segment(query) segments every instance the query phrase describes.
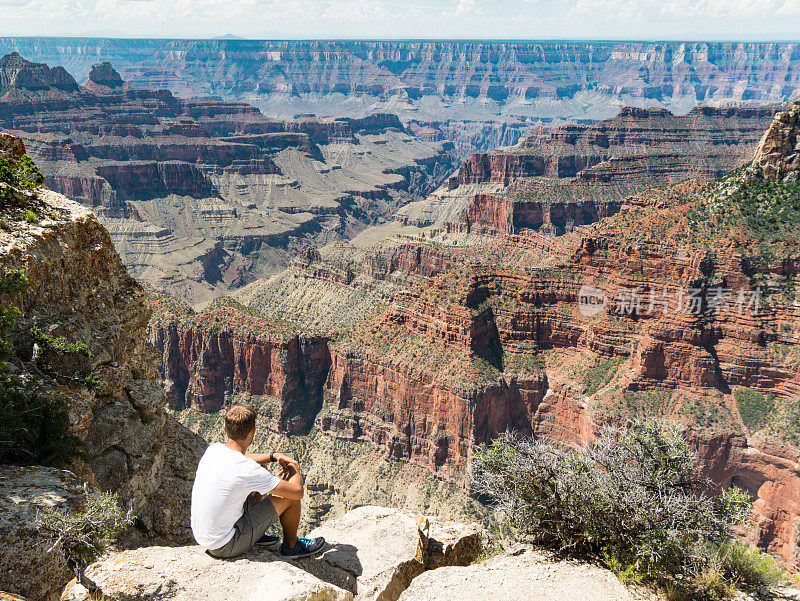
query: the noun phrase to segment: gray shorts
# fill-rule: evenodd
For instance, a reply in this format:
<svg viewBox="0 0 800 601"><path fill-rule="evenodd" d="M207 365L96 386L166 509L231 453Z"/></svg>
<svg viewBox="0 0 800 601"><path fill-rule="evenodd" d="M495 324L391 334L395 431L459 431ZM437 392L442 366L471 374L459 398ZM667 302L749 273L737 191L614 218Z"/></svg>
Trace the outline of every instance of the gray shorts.
<svg viewBox="0 0 800 601"><path fill-rule="evenodd" d="M212 556L218 558L231 558L242 554L252 548L255 544L265 533L268 528L278 521L278 516L269 496L265 495L261 501L252 506L253 495L251 494L244 503L244 512L234 525L234 537L221 548L207 551Z"/></svg>

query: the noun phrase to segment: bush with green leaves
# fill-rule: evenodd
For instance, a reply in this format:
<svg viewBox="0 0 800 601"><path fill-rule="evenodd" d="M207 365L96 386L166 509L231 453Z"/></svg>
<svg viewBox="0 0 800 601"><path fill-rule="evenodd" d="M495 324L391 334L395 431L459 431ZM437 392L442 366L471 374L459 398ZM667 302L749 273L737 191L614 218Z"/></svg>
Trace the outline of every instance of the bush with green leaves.
<svg viewBox="0 0 800 601"><path fill-rule="evenodd" d="M0 280L0 463L31 464L41 464L62 467L75 457L81 455L81 441L71 433L64 398L60 396L40 394L37 389L37 380L24 372L13 372L8 362L14 355L11 333L16 320L22 314L13 300L26 289L28 281L23 271L11 271Z"/></svg>
<svg viewBox="0 0 800 601"><path fill-rule="evenodd" d="M5 158L0 158L0 208L11 207L25 207L30 200L30 195L26 195L24 191L33 190L42 184L44 180L39 168L29 156L25 154L14 162L12 162Z"/></svg>
<svg viewBox="0 0 800 601"><path fill-rule="evenodd" d="M35 342L45 351L51 350L59 353L80 355L89 358L93 357L87 346L81 342L71 342L66 337L62 336L54 338L44 334L38 327L33 326L30 331Z"/></svg>
<svg viewBox="0 0 800 601"><path fill-rule="evenodd" d="M43 183L43 177L39 168L28 154L24 154L13 163L4 158L0 158L0 182L5 183L16 188L25 189L31 189L35 188Z"/></svg>
<svg viewBox="0 0 800 601"><path fill-rule="evenodd" d="M751 509L749 497L734 486L717 495L710 495L711 483L700 476L696 456L690 448L677 424L650 420L632 422L626 427L605 427L594 442L578 449L547 439L517 438L510 434L476 450L472 480L474 491L493 501L519 535L561 552L597 557L626 581L644 580L685 589L703 589L698 584L720 550L733 539L732 527L747 523ZM735 579L727 574L724 581L729 584Z"/></svg>
<svg viewBox="0 0 800 601"><path fill-rule="evenodd" d="M95 496L90 496L87 489L85 505L78 511L71 511L67 509L47 508L38 515L37 524L40 531L56 539L49 551L53 552L60 547L70 568L78 581L95 597L102 594L99 588L85 573L86 567L100 557L125 527L134 522L130 511L126 513L120 508L117 495L111 491Z"/></svg>

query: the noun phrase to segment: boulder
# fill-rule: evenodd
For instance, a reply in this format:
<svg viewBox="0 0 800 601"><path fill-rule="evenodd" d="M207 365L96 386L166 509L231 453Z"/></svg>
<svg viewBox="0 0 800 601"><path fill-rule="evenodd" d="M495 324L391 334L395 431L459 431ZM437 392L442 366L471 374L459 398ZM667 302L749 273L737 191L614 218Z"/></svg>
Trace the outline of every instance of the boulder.
<svg viewBox="0 0 800 601"><path fill-rule="evenodd" d="M462 565L472 562L480 549L481 528L474 524L457 524L410 514L399 510L365 506L351 511L311 532L309 536L324 536L328 544L321 555L300 560L290 561L267 549L258 547L234 560L213 559L199 547L147 547L110 554L88 568L87 573L111 598L146 599L168 597L177 601L201 599L225 601L290 600L331 601L362 600L395 601L416 577L430 567L458 562ZM73 580L64 591L61 601L83 601L88 599L87 591ZM445 540L435 540L430 536L437 533L445 535Z"/></svg>
<svg viewBox="0 0 800 601"><path fill-rule="evenodd" d="M569 561L554 561L539 552L525 548L516 552L491 559L484 563L465 567L445 567L425 572L416 578L400 597L400 601L485 601L489 599L513 599L517 601L609 601L630 601L657 597L641 590L631 591L611 572L593 565Z"/></svg>
<svg viewBox="0 0 800 601"><path fill-rule="evenodd" d="M327 522L310 533L310 537L323 536L329 545L319 558L307 559L301 562L304 568L345 589L352 591L358 601L395 601L415 577L431 567L443 565L467 565L474 559L480 550L481 530L477 524L464 525L418 516L398 510L373 506L365 506L350 511L343 516ZM432 538L431 532L445 535L441 541Z"/></svg>
<svg viewBox="0 0 800 601"><path fill-rule="evenodd" d="M48 553L54 541L38 532L35 523L39 510L51 507L79 509L85 500L83 482L69 472L52 468L0 465L0 589L8 592L0 594L0 599L13 598L1 596L10 593L38 601L58 598L58 594L71 576L62 553L57 549Z"/></svg>
<svg viewBox="0 0 800 601"><path fill-rule="evenodd" d="M25 147L23 141L19 138L0 132L0 159L5 159L14 164L18 158L25 154Z"/></svg>
<svg viewBox="0 0 800 601"><path fill-rule="evenodd" d="M208 601L350 601L353 597L351 593L319 579L289 561L284 561L270 551L254 551L234 560L220 560L209 556L200 546L186 547L149 547L113 554L90 566L86 574L102 588L105 595L117 599L155 599L168 598L177 601L194 601L201 599ZM87 590L73 580L62 593L61 601L83 601L89 599Z"/></svg>

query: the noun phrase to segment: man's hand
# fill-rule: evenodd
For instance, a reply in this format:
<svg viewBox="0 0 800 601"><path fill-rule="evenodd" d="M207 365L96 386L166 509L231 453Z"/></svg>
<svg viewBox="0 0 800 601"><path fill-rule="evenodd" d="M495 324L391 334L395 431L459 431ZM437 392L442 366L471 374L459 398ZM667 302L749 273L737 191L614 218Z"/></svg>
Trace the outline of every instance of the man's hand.
<svg viewBox="0 0 800 601"><path fill-rule="evenodd" d="M300 473L300 465L298 461L285 454L277 452L273 454L274 459L280 464L281 468L280 477L287 480L290 477L296 472Z"/></svg>

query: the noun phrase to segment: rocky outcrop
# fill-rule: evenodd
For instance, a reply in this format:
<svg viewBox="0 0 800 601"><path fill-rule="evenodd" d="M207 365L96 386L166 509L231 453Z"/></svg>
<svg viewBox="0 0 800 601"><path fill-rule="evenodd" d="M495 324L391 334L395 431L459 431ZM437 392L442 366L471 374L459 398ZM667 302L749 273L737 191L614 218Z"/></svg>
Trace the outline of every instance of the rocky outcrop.
<svg viewBox="0 0 800 601"><path fill-rule="evenodd" d="M185 542L189 536L188 520L191 480L206 443L166 415L164 391L156 381L157 356L144 335L151 313L141 286L130 277L114 249L107 231L88 209L53 192L39 188L36 192L37 221L3 221L6 225L0 234L0 266L3 272L22 270L30 281L18 301L23 311L14 328L19 341L14 367L23 374L40 354L48 366L35 370L42 394L57 394L66 398L71 431L82 441L86 459L75 461L71 468L81 478L101 490L114 490L137 517L138 528L128 533L128 539L146 538L167 543ZM53 337L64 336L68 341L83 343L91 356L77 359L36 351L32 343L26 344L33 326ZM91 370L99 384L90 388L73 374L77 366Z"/></svg>
<svg viewBox="0 0 800 601"><path fill-rule="evenodd" d="M800 452L796 449L772 440L762 438L748 439L745 435L730 433L712 433L693 430L687 434L692 446L696 449L705 473L718 487L718 491L733 484L746 491L753 501L753 518L755 525L748 533L749 541L770 552L786 558L796 570L798 558L797 538L800 534L797 512L795 508L796 499L800 498Z"/></svg>
<svg viewBox="0 0 800 601"><path fill-rule="evenodd" d="M87 572L103 589L106 594L142 597L168 592L173 599L253 599L264 595L276 600L295 601L311 599L321 601L396 601L416 576L433 567L448 565L467 565L475 559L481 547L481 529L475 524L442 523L431 526L428 518L381 507L365 506L352 511L312 532L308 536L325 536L327 544L321 556L290 562L282 561L278 555L257 547L234 561L219 561L205 554L197 547L166 548L148 547L112 555L91 566ZM72 581L62 595L62 601L76 601L88 598L85 589ZM440 532L445 534L445 542L434 538Z"/></svg>
<svg viewBox="0 0 800 601"><path fill-rule="evenodd" d="M576 601L629 601L645 599L658 599L657 595L643 590L632 590L622 584L614 574L598 566L551 558L530 548L520 547L509 553L492 558L485 562L466 567L447 567L427 572L416 578L400 597L400 601L483 601L491 597L507 598L522 601L560 601L567 598Z"/></svg>
<svg viewBox="0 0 800 601"><path fill-rule="evenodd" d="M3 551L0 555L0 589L21 595L29 599L50 601L57 598L63 586L73 575L67 564L60 548L52 548L55 541L39 532L36 525L38 512L50 508L57 508L70 511L78 511L86 501L83 482L70 472L44 467L23 467L0 465L0 545Z"/></svg>
<svg viewBox="0 0 800 601"><path fill-rule="evenodd" d="M105 61L99 64L93 65L89 73L88 80L92 83L110 88L118 88L122 86L124 82L119 74L113 68L110 62Z"/></svg>
<svg viewBox="0 0 800 601"><path fill-rule="evenodd" d="M19 53L14 52L0 58L0 95L14 95L14 90L34 92L45 90L56 90L63 93L75 92L78 87L73 77L62 67L51 68L42 64L38 64L32 67Z"/></svg>
<svg viewBox="0 0 800 601"><path fill-rule="evenodd" d="M765 179L779 181L785 183L796 183L800 181L800 101L796 101L788 111L778 114L759 144L751 165L748 169L746 176L750 181Z"/></svg>
<svg viewBox="0 0 800 601"><path fill-rule="evenodd" d="M444 228L449 232L457 232L469 234L492 235L514 234L526 229L536 230L544 234L557 235L569 232L576 226L587 225L618 212L623 203L619 200L586 200L575 202L555 202L546 200L528 201L516 199L512 196L496 194L475 194L466 209L458 220L448 222Z"/></svg>

